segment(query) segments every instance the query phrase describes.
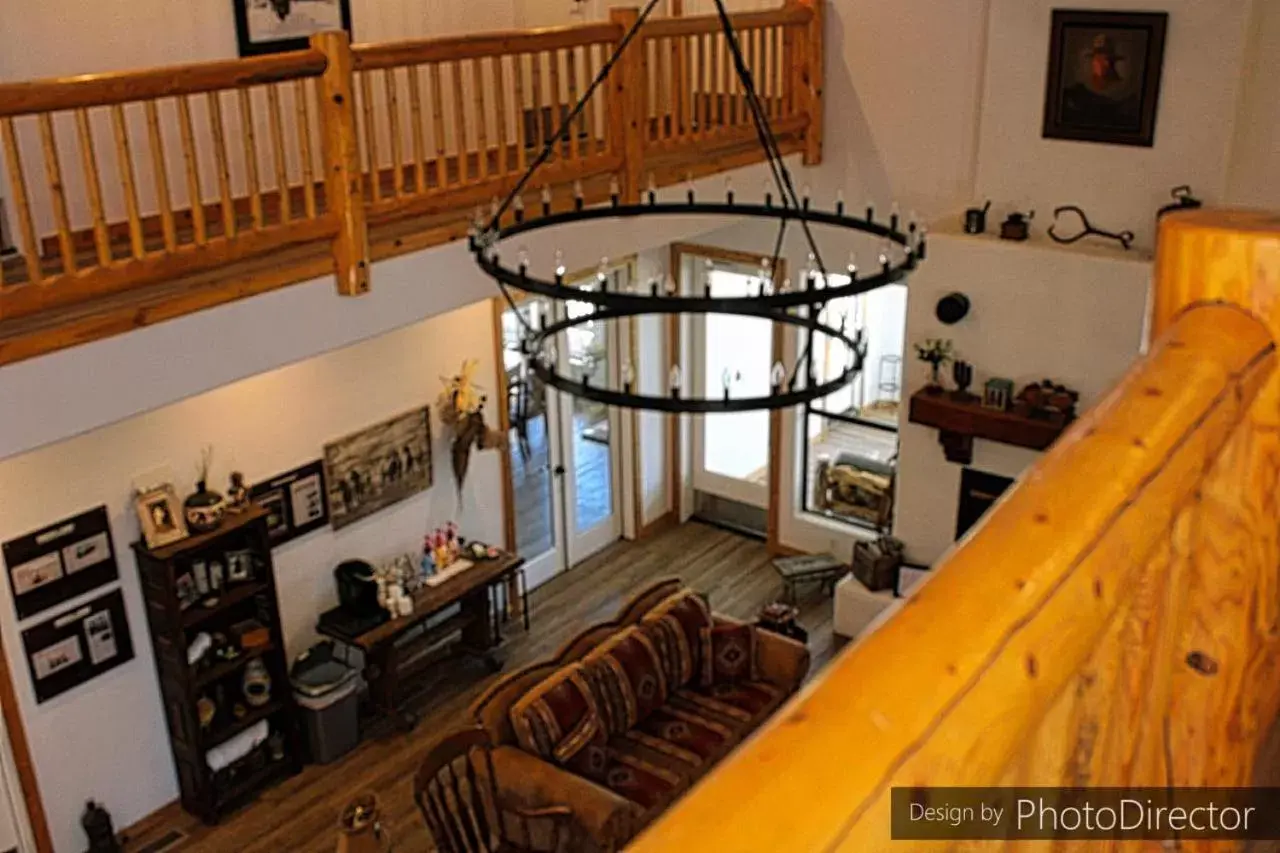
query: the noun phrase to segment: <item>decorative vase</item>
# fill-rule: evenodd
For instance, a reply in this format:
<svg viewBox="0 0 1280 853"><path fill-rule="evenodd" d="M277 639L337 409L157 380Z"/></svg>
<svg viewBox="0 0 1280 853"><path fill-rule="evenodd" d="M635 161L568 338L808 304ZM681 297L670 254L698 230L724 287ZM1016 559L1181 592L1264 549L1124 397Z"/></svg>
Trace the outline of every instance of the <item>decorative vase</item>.
<svg viewBox="0 0 1280 853"><path fill-rule="evenodd" d="M189 529L193 532L199 533L213 531L221 524L225 511L225 502L222 495L217 492L207 489L205 480L197 482L197 491L184 500L184 511Z"/></svg>
<svg viewBox="0 0 1280 853"><path fill-rule="evenodd" d="M119 853L122 849L114 833L112 821L107 811L94 801L90 799L87 803L80 822L89 840L89 853Z"/></svg>
<svg viewBox="0 0 1280 853"><path fill-rule="evenodd" d="M245 667L243 678L243 690L245 701L252 707L262 707L270 701L271 687L271 678L262 660L256 659L249 662Z"/></svg>

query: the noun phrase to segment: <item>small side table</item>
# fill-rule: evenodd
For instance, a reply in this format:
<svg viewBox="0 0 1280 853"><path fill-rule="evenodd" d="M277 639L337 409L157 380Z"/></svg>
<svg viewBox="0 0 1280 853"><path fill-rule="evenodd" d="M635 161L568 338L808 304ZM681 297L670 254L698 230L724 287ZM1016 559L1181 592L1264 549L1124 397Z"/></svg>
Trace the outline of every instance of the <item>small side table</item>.
<svg viewBox="0 0 1280 853"><path fill-rule="evenodd" d="M797 641L807 645L808 633L798 622L798 609L784 602L775 602L762 609L756 621L756 627L762 630L766 630Z"/></svg>

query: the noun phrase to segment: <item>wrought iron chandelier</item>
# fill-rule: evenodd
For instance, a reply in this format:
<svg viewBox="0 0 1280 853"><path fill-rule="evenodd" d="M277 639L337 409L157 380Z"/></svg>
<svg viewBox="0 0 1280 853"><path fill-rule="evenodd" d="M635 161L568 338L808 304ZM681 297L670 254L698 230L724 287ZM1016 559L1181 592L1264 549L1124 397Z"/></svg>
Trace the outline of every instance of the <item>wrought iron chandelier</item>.
<svg viewBox="0 0 1280 853"><path fill-rule="evenodd" d="M494 280L510 306L515 307L509 288L560 302L573 301L593 305L592 312L533 328L519 311L514 312L523 326L522 350L535 374L547 385L572 395L607 405L672 413L721 413L784 408L820 399L851 383L862 369L867 349L865 329L848 330L844 319L837 328L822 320L823 308L830 302L901 281L926 257L926 234L914 221L903 223L896 208L879 222L871 205L853 215L839 198L831 211L813 209L806 189L803 199L797 194L722 0L716 0L717 14L773 180L760 202L742 203L729 188L721 200L699 201L691 184L684 201L661 201L652 182L641 203L623 203L614 178L610 204L588 208L579 189L571 210L553 211L549 191L543 190L540 215L528 216L521 196L538 169L546 162L647 20L659 0L650 0L614 52L504 201L495 205L490 218L478 217L470 236L470 248L479 267ZM779 229L772 258L762 258L759 294L740 297L713 297L709 283L700 295L683 295L654 283L645 289L611 289L603 268L594 289L566 285L562 254L557 250L553 278L538 277L521 250L515 264L503 263L499 250L505 241L558 226L595 220L690 214L778 220ZM797 328L807 336L806 345L789 377L779 363L771 371L768 396L732 397L727 382L721 397L683 395L677 366L666 395L637 394L630 369L624 369L618 387L598 385L585 375L579 380L558 370L555 343L561 333L587 323L650 315L720 314L759 318ZM830 275L809 226L837 227L880 239L877 261L868 269L860 268L851 252L841 280ZM768 271L777 269L789 223L799 223L810 251L810 268L798 286L775 281ZM816 335L841 343L846 353L839 375L818 382L812 361ZM511 223L503 226L502 219L511 210Z"/></svg>

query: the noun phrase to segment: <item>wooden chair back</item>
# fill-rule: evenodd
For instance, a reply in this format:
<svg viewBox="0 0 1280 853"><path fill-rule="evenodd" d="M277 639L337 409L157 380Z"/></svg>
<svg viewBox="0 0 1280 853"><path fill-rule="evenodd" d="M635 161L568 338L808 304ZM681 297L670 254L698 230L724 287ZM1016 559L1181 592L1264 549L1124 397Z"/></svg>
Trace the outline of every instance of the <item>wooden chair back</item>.
<svg viewBox="0 0 1280 853"><path fill-rule="evenodd" d="M490 740L484 729L475 727L458 730L446 736L430 750L415 777L414 794L415 800L441 853L495 853L503 843L504 836L490 751Z"/></svg>

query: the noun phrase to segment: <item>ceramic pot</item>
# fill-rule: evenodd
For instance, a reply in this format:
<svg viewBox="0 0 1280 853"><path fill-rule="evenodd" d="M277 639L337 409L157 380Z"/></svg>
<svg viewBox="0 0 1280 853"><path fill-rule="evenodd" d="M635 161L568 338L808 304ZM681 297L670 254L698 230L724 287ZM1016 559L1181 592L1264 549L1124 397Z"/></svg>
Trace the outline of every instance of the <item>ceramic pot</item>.
<svg viewBox="0 0 1280 853"><path fill-rule="evenodd" d="M246 702L252 707L262 707L270 701L271 695L271 678L262 660L257 658L245 666L243 678L243 691Z"/></svg>
<svg viewBox="0 0 1280 853"><path fill-rule="evenodd" d="M216 529L221 523L224 516L226 505L222 495L215 491L207 490L205 481L199 481L197 485L197 491L184 500L184 511L189 529L194 533L208 532Z"/></svg>

